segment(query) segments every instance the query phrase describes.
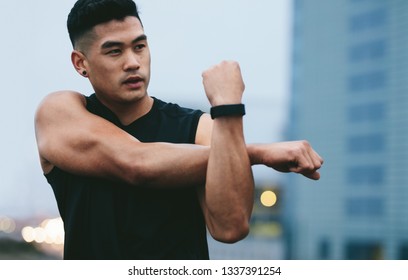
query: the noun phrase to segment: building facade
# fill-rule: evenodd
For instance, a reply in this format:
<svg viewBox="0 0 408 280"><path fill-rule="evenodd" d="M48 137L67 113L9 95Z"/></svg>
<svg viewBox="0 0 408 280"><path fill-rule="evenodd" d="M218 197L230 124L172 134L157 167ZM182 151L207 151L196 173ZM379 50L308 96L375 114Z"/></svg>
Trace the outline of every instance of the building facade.
<svg viewBox="0 0 408 280"><path fill-rule="evenodd" d="M320 181L315 182L292 174L287 182L285 197L285 218L287 258L294 259L408 259L408 0L295 0L293 7L293 41L290 122L287 133L288 140L307 139L325 160Z"/></svg>

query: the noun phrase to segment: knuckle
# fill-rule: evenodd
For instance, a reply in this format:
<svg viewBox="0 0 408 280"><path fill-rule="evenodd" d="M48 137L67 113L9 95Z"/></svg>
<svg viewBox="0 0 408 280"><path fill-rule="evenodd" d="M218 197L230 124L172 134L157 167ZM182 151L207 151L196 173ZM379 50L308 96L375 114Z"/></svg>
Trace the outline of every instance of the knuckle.
<svg viewBox="0 0 408 280"><path fill-rule="evenodd" d="M303 150L304 150L303 145L297 145L295 146L294 146L292 150L291 149L293 155L297 157L301 154L302 154Z"/></svg>
<svg viewBox="0 0 408 280"><path fill-rule="evenodd" d="M323 158L319 156L319 160L321 165L323 165L324 161L324 159Z"/></svg>
<svg viewBox="0 0 408 280"><path fill-rule="evenodd" d="M310 148L310 143L306 140L302 140L301 143L302 147L306 148Z"/></svg>
<svg viewBox="0 0 408 280"><path fill-rule="evenodd" d="M306 171L310 171L314 170L314 166L310 163L306 163L303 167L304 170Z"/></svg>

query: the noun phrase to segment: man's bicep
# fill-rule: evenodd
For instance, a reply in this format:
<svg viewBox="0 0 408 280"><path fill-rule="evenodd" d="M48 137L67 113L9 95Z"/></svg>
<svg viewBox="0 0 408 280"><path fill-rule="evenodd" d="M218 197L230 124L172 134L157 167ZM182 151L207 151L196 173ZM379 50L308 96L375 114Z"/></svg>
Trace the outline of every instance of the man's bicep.
<svg viewBox="0 0 408 280"><path fill-rule="evenodd" d="M35 131L37 144L40 156L42 161L48 161L52 165L55 160L54 159L59 152L64 153L63 147L65 143L65 140L62 134L67 133L71 129L67 126L72 119L68 113L76 108L81 106L81 98L77 93L69 92L56 92L45 97L38 107L35 116Z"/></svg>
<svg viewBox="0 0 408 280"><path fill-rule="evenodd" d="M213 122L209 114L203 114L200 118L197 129L196 136L195 144L200 145L206 146L210 146L211 143L211 139Z"/></svg>

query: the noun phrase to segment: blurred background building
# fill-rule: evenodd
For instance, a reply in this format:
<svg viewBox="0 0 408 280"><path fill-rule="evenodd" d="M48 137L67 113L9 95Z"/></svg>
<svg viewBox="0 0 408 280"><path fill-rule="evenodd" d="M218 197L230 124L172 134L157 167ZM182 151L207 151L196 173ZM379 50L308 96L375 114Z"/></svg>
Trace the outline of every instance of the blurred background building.
<svg viewBox="0 0 408 280"><path fill-rule="evenodd" d="M298 176L290 176L285 189L285 224L287 231L285 237L286 258L301 259L408 259L408 54L408 1L402 0L295 0L294 6L292 81L292 93L288 139L308 139L325 159L322 179L317 184L304 180Z"/></svg>

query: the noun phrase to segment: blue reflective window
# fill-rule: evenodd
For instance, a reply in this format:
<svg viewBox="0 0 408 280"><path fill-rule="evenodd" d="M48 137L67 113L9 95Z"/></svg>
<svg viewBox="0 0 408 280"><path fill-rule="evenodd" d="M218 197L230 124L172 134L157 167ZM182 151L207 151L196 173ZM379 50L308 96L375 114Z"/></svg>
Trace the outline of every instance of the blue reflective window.
<svg viewBox="0 0 408 280"><path fill-rule="evenodd" d="M385 211L384 198L380 197L355 197L346 199L345 204L346 212L347 216L352 217L376 217L383 216Z"/></svg>
<svg viewBox="0 0 408 280"><path fill-rule="evenodd" d="M349 82L348 86L350 91L353 92L361 92L373 90L381 89L385 88L386 84L386 73L383 71L376 71L372 72L361 74L354 75L349 78Z"/></svg>
<svg viewBox="0 0 408 280"><path fill-rule="evenodd" d="M385 167L378 165L370 165L366 166L359 166L349 167L346 171L346 180L348 185L353 186L368 186L372 187L377 186L384 184L385 180Z"/></svg>
<svg viewBox="0 0 408 280"><path fill-rule="evenodd" d="M377 103L373 103L358 105L354 105L348 108L348 121L353 123L364 122L375 122L380 121L385 119L386 115L385 104L383 103L375 102Z"/></svg>
<svg viewBox="0 0 408 280"><path fill-rule="evenodd" d="M372 11L352 16L350 19L349 27L352 32L359 32L367 30L374 28L376 28L387 25L386 24L386 11L384 8L373 10Z"/></svg>
<svg viewBox="0 0 408 280"><path fill-rule="evenodd" d="M374 60L385 57L386 55L386 41L384 40L375 40L377 41L368 42L352 46L349 51L349 57L350 61L354 62L358 62Z"/></svg>
<svg viewBox="0 0 408 280"><path fill-rule="evenodd" d="M349 137L347 141L347 151L350 153L369 153L380 152L385 150L385 135L379 133L375 133L377 134L374 134L354 136Z"/></svg>

